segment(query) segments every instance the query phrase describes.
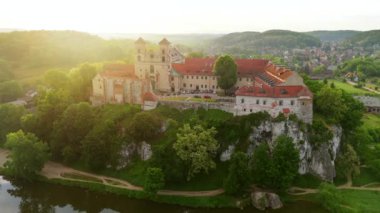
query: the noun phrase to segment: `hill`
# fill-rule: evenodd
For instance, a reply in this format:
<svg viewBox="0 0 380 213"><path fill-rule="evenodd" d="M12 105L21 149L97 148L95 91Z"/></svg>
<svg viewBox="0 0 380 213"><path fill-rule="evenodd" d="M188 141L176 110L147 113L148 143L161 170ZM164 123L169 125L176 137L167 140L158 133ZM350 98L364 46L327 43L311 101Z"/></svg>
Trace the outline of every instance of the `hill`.
<svg viewBox="0 0 380 213"><path fill-rule="evenodd" d="M337 31L316 31L306 32L307 35L310 35L320 39L321 41L325 41L329 42L334 41L343 41L356 35L362 32L358 31L350 30L339 30Z"/></svg>
<svg viewBox="0 0 380 213"><path fill-rule="evenodd" d="M210 45L210 49L215 52L220 52L232 54L261 54L268 50L275 49L279 50L284 49L301 48L317 46L321 46L321 42L319 39L307 34L296 32L284 30L271 30L262 33L256 32L240 32L228 34L214 40Z"/></svg>
<svg viewBox="0 0 380 213"><path fill-rule="evenodd" d="M356 35L348 40L357 45L359 45L365 47L372 47L370 46L376 45L380 46L380 30L370 30L372 31L368 31L360 33Z"/></svg>
<svg viewBox="0 0 380 213"><path fill-rule="evenodd" d="M133 48L133 40L124 39L114 40L106 40L94 35L80 32L70 31L13 31L15 32L0 33L0 61L3 67L7 67L7 73L11 73L16 79L29 79L39 76L49 69L65 67L72 67L78 64L88 62L97 62L111 60L133 60L133 51L129 51ZM6 72L2 68L0 73Z"/></svg>

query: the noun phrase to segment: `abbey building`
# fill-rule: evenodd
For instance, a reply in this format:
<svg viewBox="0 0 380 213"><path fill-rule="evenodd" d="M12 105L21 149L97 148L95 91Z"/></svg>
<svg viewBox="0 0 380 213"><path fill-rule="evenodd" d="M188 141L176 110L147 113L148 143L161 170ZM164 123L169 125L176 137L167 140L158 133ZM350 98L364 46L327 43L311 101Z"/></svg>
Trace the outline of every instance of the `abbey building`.
<svg viewBox="0 0 380 213"><path fill-rule="evenodd" d="M166 39L161 40L157 48L151 47L140 37L135 43L136 61L134 66L120 65L106 66L103 72L98 74L93 80L93 95L92 100L94 104L113 103L123 103L144 104L144 101L159 101L159 95L166 94L175 94L205 93L214 94L221 89L217 85L217 78L213 73L213 68L216 58L186 58ZM235 115L242 115L265 110L272 116L276 116L280 113L289 114L293 113L309 124L312 120L312 101L313 95L304 83L302 78L295 72L285 68L274 65L269 60L257 59L236 59L238 79L235 88L235 103L233 111Z"/></svg>

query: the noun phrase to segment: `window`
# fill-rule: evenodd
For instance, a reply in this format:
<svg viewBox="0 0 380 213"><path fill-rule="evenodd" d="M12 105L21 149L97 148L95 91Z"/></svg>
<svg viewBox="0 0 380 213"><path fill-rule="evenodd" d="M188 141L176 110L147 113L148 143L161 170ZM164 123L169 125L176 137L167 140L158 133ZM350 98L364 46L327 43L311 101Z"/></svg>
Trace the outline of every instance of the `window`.
<svg viewBox="0 0 380 213"><path fill-rule="evenodd" d="M241 101L241 103L244 103L244 98L242 98Z"/></svg>
<svg viewBox="0 0 380 213"><path fill-rule="evenodd" d="M163 54L165 54L165 50L163 48L162 53Z"/></svg>
<svg viewBox="0 0 380 213"><path fill-rule="evenodd" d="M203 88L203 85L201 85L201 88Z"/></svg>
<svg viewBox="0 0 380 213"><path fill-rule="evenodd" d="M305 105L305 102L302 102L302 105Z"/></svg>
<svg viewBox="0 0 380 213"><path fill-rule="evenodd" d="M253 110L251 108L250 110L251 114Z"/></svg>
<svg viewBox="0 0 380 213"><path fill-rule="evenodd" d="M141 61L141 56L138 56L138 61Z"/></svg>
<svg viewBox="0 0 380 213"><path fill-rule="evenodd" d="M284 105L283 104L283 100L280 100L279 103L280 106Z"/></svg>
<svg viewBox="0 0 380 213"><path fill-rule="evenodd" d="M259 105L260 104L260 100L256 100L256 104Z"/></svg>
<svg viewBox="0 0 380 213"><path fill-rule="evenodd" d="M205 85L205 88L207 88L207 85Z"/></svg>
<svg viewBox="0 0 380 213"><path fill-rule="evenodd" d="M186 76L187 79L189 79L189 76Z"/></svg>
<svg viewBox="0 0 380 213"><path fill-rule="evenodd" d="M247 79L245 80L249 82L249 78L245 78Z"/></svg>
<svg viewBox="0 0 380 213"><path fill-rule="evenodd" d="M294 103L294 100L291 100L291 104L293 107Z"/></svg>
<svg viewBox="0 0 380 213"><path fill-rule="evenodd" d="M207 80L207 76L206 75L205 80Z"/></svg>
<svg viewBox="0 0 380 213"><path fill-rule="evenodd" d="M239 81L242 81L242 78L239 78Z"/></svg>
<svg viewBox="0 0 380 213"><path fill-rule="evenodd" d="M165 56L162 56L162 62L165 62Z"/></svg>
<svg viewBox="0 0 380 213"><path fill-rule="evenodd" d="M153 74L154 72L154 66L152 65L150 65L150 73Z"/></svg>
<svg viewBox="0 0 380 213"><path fill-rule="evenodd" d="M215 85L212 85L212 89L215 89Z"/></svg>
<svg viewBox="0 0 380 213"><path fill-rule="evenodd" d="M198 76L196 76L196 79L198 79Z"/></svg>
<svg viewBox="0 0 380 213"><path fill-rule="evenodd" d="M174 77L171 77L171 81L174 81Z"/></svg>
<svg viewBox="0 0 380 213"><path fill-rule="evenodd" d="M285 89L281 89L280 92L282 94L288 94L288 91Z"/></svg>
<svg viewBox="0 0 380 213"><path fill-rule="evenodd" d="M246 109L244 107L243 111L246 112Z"/></svg>
<svg viewBox="0 0 380 213"><path fill-rule="evenodd" d="M192 84L190 84L190 88L192 88Z"/></svg>
<svg viewBox="0 0 380 213"><path fill-rule="evenodd" d="M183 87L186 87L186 83L183 83Z"/></svg>
<svg viewBox="0 0 380 213"><path fill-rule="evenodd" d="M212 80L215 80L215 78L214 76Z"/></svg>
<svg viewBox="0 0 380 213"><path fill-rule="evenodd" d="M263 103L263 105L266 105L266 100L264 100Z"/></svg>
<svg viewBox="0 0 380 213"><path fill-rule="evenodd" d="M201 79L203 79L203 76L201 76Z"/></svg>
<svg viewBox="0 0 380 213"><path fill-rule="evenodd" d="M191 76L191 79L195 78L193 77L195 76Z"/></svg>
<svg viewBox="0 0 380 213"><path fill-rule="evenodd" d="M150 58L153 59L154 57L154 55L152 54L150 54Z"/></svg>

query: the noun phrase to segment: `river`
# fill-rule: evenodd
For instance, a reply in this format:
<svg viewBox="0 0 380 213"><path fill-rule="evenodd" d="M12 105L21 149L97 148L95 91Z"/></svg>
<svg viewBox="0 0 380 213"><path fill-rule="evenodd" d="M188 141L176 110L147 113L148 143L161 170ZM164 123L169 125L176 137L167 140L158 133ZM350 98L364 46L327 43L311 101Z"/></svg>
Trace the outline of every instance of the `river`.
<svg viewBox="0 0 380 213"><path fill-rule="evenodd" d="M122 212L123 213L215 213L251 213L260 212L251 207L243 210L233 209L212 209L198 208L198 209L183 207L174 205L160 204L144 200L131 199L121 196L93 192L75 187L70 187L45 183L37 182L30 183L17 181L9 181L0 175L0 213L16 213L20 212L25 213L69 213L73 212L106 213ZM309 202L299 202L288 204L285 208L272 212L279 213L299 213L303 212L314 213L325 212L319 205Z"/></svg>

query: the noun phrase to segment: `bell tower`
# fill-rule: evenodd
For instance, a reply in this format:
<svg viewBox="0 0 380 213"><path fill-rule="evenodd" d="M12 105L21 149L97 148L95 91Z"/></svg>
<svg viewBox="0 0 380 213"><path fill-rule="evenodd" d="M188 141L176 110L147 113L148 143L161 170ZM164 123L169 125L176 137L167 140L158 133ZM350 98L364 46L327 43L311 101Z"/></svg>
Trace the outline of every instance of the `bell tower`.
<svg viewBox="0 0 380 213"><path fill-rule="evenodd" d="M146 44L145 40L140 37L135 43L135 51L136 55L135 64L135 74L141 79L145 78L145 69L144 64L143 64L146 59Z"/></svg>

